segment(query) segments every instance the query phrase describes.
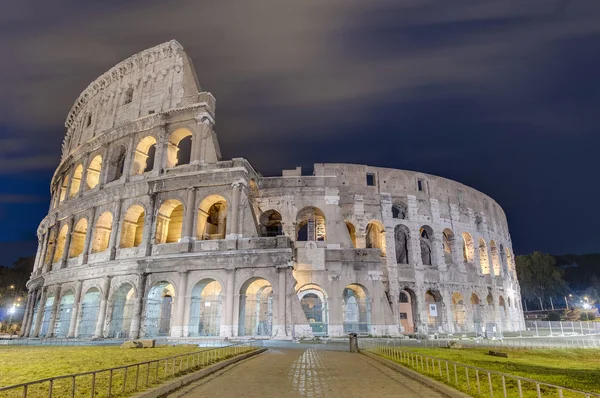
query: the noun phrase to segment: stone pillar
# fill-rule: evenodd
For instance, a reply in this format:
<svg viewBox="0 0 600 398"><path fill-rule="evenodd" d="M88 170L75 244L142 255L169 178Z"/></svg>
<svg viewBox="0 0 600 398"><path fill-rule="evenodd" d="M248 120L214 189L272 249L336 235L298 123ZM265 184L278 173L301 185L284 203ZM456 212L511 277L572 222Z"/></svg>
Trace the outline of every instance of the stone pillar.
<svg viewBox="0 0 600 398"><path fill-rule="evenodd" d="M171 337L183 337L183 331L184 327L183 323L185 310L185 302L187 294L188 272L179 272L179 291L176 296L175 316L171 333Z"/></svg>
<svg viewBox="0 0 600 398"><path fill-rule="evenodd" d="M67 337L71 338L75 336L78 317L82 289L83 281L79 280L77 283L74 297L74 301L68 333Z"/></svg>
<svg viewBox="0 0 600 398"><path fill-rule="evenodd" d="M145 243L145 256L150 256L152 252L152 246L154 242L155 238L155 233L156 229L154 225L155 214L158 209L155 209L156 197L156 193L152 193L149 197L150 199L147 213L145 215L143 236L143 240Z"/></svg>
<svg viewBox="0 0 600 398"><path fill-rule="evenodd" d="M240 235L238 230L239 218L240 189L240 182L236 182L232 184L232 194L231 215L230 220L228 224L227 238L237 239Z"/></svg>
<svg viewBox="0 0 600 398"><path fill-rule="evenodd" d="M67 264L66 264L69 257L70 247L71 242L73 233L74 221L74 217L70 217L68 221L68 230L67 234L65 238L65 242L62 255L61 262L61 268L65 268Z"/></svg>
<svg viewBox="0 0 600 398"><path fill-rule="evenodd" d="M169 143L168 140L168 136L167 131L165 126L163 133L162 132L156 145L155 158L154 166L153 171L156 175L160 175L165 167L165 161L167 154L167 148Z"/></svg>
<svg viewBox="0 0 600 398"><path fill-rule="evenodd" d="M134 136L132 135L129 140L128 148L126 154L126 158L124 162L123 175L126 183L127 182L128 182L132 173L132 163L135 155L136 149L135 147L134 149Z"/></svg>
<svg viewBox="0 0 600 398"><path fill-rule="evenodd" d="M220 328L220 337L229 337L233 336L234 303L235 275L236 270L235 269L226 269L227 275L225 290L225 316Z"/></svg>
<svg viewBox="0 0 600 398"><path fill-rule="evenodd" d="M209 118L204 115L196 117L197 124L196 133L193 139L193 149L191 163L196 164L200 163L201 164L206 163L206 144L209 132L210 134L211 124L212 124Z"/></svg>
<svg viewBox="0 0 600 398"><path fill-rule="evenodd" d="M84 244L82 264L88 264L89 255L91 250L91 245L93 238L93 229L95 222L96 209L94 206L91 210L91 213L88 222L86 234L86 238Z"/></svg>
<svg viewBox="0 0 600 398"><path fill-rule="evenodd" d="M31 292L28 293L24 314L21 327L21 330L19 334L19 337L23 337L26 333L27 325L30 317L32 313L31 308L32 298L32 296L35 296L35 290L33 293Z"/></svg>
<svg viewBox="0 0 600 398"><path fill-rule="evenodd" d="M146 294L145 290L146 286L147 275L142 273L139 277L137 286L136 287L136 297L134 301L134 309L132 318L131 322L130 333L130 339L136 339L140 337L140 328L142 316L143 307L144 299Z"/></svg>
<svg viewBox="0 0 600 398"><path fill-rule="evenodd" d="M118 243L118 237L120 234L120 225L122 201L118 199L115 203L115 207L114 211L112 224L111 229L111 234L109 240L110 260L115 260L116 254Z"/></svg>
<svg viewBox="0 0 600 398"><path fill-rule="evenodd" d="M106 314L106 310L108 298L112 276L104 277L103 289L97 321L95 329L94 337L104 338L102 332L103 332Z"/></svg>
<svg viewBox="0 0 600 398"><path fill-rule="evenodd" d="M84 157L84 159L81 164L82 164L82 173L80 185L80 188L77 194L78 198L82 197L83 193L88 189L87 182L87 172L89 164L90 159L90 155L89 154Z"/></svg>
<svg viewBox="0 0 600 398"><path fill-rule="evenodd" d="M35 314L36 305L39 301L41 293L41 289L36 289L33 296L33 302L31 306L31 311L30 316L28 320L25 332L23 336L25 337L29 337L32 335L33 327L34 327L33 318L34 312ZM39 311L38 307L38 312L35 317L40 317Z"/></svg>
<svg viewBox="0 0 600 398"><path fill-rule="evenodd" d="M47 247L49 239L50 231L51 230L47 229L46 230L43 236L43 241L39 259L37 265L35 269L37 270L36 274L40 274L44 272L45 262Z"/></svg>
<svg viewBox="0 0 600 398"><path fill-rule="evenodd" d="M60 294L61 290L61 285L57 285L56 289L55 290L55 297L51 312L49 323L49 326L46 334L45 337L51 337L54 335L54 331L59 303L61 298Z"/></svg>
<svg viewBox="0 0 600 398"><path fill-rule="evenodd" d="M44 238L42 234L42 236L38 235L38 244L35 258L33 268L33 274L37 276L37 272L39 264L42 251Z"/></svg>
<svg viewBox="0 0 600 398"><path fill-rule="evenodd" d="M187 196L185 210L183 225L183 236L181 240L183 242L189 242L194 240L195 236L193 232L194 221L195 211L195 204L196 192L194 187L187 187Z"/></svg>
<svg viewBox="0 0 600 398"><path fill-rule="evenodd" d="M287 264L277 268L278 272L278 304L277 309L278 313L277 320L277 324L275 325L277 337L286 337L286 284Z"/></svg>
<svg viewBox="0 0 600 398"><path fill-rule="evenodd" d="M56 224L54 228L56 231L54 244L47 254L48 256L49 254L49 262L47 271L51 271L54 260L55 253L58 245L59 232L60 230Z"/></svg>
<svg viewBox="0 0 600 398"><path fill-rule="evenodd" d="M30 334L31 337L38 337L40 332L40 329L44 315L47 297L47 289L44 287L42 287L41 292L40 305L34 326L33 325L33 330Z"/></svg>

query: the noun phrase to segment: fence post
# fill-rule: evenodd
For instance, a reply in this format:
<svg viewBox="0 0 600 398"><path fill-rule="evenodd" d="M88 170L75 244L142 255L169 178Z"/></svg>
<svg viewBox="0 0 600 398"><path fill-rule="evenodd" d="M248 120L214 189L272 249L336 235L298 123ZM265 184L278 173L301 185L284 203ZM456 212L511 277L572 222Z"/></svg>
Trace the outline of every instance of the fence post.
<svg viewBox="0 0 600 398"><path fill-rule="evenodd" d="M489 388L490 396L490 398L493 398L493 387L492 383L491 374L490 372L487 372Z"/></svg>

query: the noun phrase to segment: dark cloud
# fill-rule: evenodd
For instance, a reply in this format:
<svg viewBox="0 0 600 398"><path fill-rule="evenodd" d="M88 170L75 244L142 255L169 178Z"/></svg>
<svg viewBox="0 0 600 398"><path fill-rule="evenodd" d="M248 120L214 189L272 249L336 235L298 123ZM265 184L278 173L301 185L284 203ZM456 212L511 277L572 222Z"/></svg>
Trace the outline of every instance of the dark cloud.
<svg viewBox="0 0 600 398"><path fill-rule="evenodd" d="M595 72L600 42L600 4L595 0L478 0L443 2L432 0L402 0L383 2L343 0L288 2L257 0L208 2L192 0L163 1L93 2L24 0L10 5L0 16L0 47L7 62L0 62L0 178L48 175L59 161L63 122L74 100L90 82L114 64L136 52L173 38L180 41L193 59L202 85L217 97L217 130L225 157L246 156L267 176L300 164L309 169L314 162L353 162L426 171L461 181L494 196L507 211L516 251L543 250L553 252L600 251L599 240L591 240L600 217L593 215L585 223L576 217L562 217L558 226L554 214L577 206L577 194L591 202L600 200L600 189L588 184L595 166L593 149L599 142L594 113L600 102L600 80Z"/></svg>

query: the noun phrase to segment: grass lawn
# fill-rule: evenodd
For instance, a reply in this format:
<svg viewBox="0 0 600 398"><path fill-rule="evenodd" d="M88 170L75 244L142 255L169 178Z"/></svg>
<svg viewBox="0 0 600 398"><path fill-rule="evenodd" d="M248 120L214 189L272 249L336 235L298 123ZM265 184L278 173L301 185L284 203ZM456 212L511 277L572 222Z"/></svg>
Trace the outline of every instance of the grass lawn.
<svg viewBox="0 0 600 398"><path fill-rule="evenodd" d="M205 350L194 346L165 346L143 349L122 349L118 347L0 347L0 387L8 386L57 376L115 367ZM147 380L149 386L173 376L172 372L186 371L196 361L201 360L203 367L233 355L232 350L209 350L207 354L192 358L187 355L184 360L179 359L174 363L172 359L167 365L163 360L157 365L134 367L114 371L112 376L107 372L97 374L95 396L100 397L108 396L108 389L110 385L111 396L128 396L136 390L144 390ZM73 379L68 378L55 381L52 387L54 397L70 396ZM91 395L92 375L76 377L76 397ZM48 397L49 383L31 385L27 397ZM23 397L23 389L0 393L0 397Z"/></svg>
<svg viewBox="0 0 600 398"><path fill-rule="evenodd" d="M600 350L592 349L545 349L535 350L503 349L502 352L507 352L510 358L503 358L488 355L489 349L458 349L436 348L406 348L406 350L473 366L520 376L574 389L591 392L600 393ZM502 382L500 376L493 376L494 396L502 396ZM522 387L525 396L537 396L534 383L523 383ZM481 396L489 396L489 387L487 383L487 375L480 374L482 386ZM518 396L517 383L507 379L507 386L509 390L509 396ZM442 362L442 377L439 376L439 366L436 361L437 378L447 383L446 367ZM459 368L458 373L459 383L466 387L466 378L464 368ZM543 397L558 397L558 393L554 390L550 391L542 388ZM471 392L474 396L478 396L474 387L475 376L471 370ZM450 366L451 385L455 384L452 366ZM564 397L575 396L565 392Z"/></svg>

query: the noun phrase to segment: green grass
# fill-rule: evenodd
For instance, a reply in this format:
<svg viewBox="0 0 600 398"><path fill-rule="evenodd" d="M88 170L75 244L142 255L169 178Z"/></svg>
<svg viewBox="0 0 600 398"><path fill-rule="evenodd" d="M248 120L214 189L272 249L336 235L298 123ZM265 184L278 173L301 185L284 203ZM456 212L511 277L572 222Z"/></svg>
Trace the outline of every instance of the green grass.
<svg viewBox="0 0 600 398"><path fill-rule="evenodd" d="M510 358L502 358L488 355L489 349L457 349L435 348L404 348L409 351L481 368L529 378L569 388L591 392L600 393L600 350L592 349L547 349L533 350L503 349L502 352L507 352ZM476 396L489 397L488 375L480 373L480 394L477 393L475 372L470 369L470 390L467 385L465 368L457 367L458 389ZM435 375L430 361L429 373L426 365L422 371L420 362L418 371L433 377L456 388L456 382L453 365L449 365L450 383L443 361L441 376L437 360L435 364ZM537 397L535 384L522 382L523 397ZM502 397L502 378L497 375L492 375L492 382L494 390L494 396ZM509 397L518 397L517 381L507 378L506 383ZM557 390L541 387L542 397L558 397ZM584 396L564 392L564 397Z"/></svg>
<svg viewBox="0 0 600 398"><path fill-rule="evenodd" d="M149 349L122 349L118 347L14 347L0 348L0 387L8 386L58 376L116 367L193 352L199 352L204 349L193 346L165 346ZM111 396L129 396L135 389L137 378L139 391L144 389L148 377L148 384L152 385L172 376L173 360L166 364L163 360L158 364L140 366L139 373L137 367L129 367L125 378L125 370L114 371L111 381L109 372L97 374L95 397L108 397L109 382L112 390ZM92 375L76 377L76 396L91 396ZM53 397L70 396L72 379L61 379L53 383ZM48 397L49 382L30 387L27 397ZM219 355L208 358L207 354L199 357L204 366L232 356L234 352L230 351L218 350ZM188 363L186 358L182 363L177 360L175 370L180 374L185 373ZM0 392L1 397L23 396L23 389L11 393ZM190 367L198 357L188 358ZM119 395L123 390L124 384L126 393Z"/></svg>

